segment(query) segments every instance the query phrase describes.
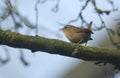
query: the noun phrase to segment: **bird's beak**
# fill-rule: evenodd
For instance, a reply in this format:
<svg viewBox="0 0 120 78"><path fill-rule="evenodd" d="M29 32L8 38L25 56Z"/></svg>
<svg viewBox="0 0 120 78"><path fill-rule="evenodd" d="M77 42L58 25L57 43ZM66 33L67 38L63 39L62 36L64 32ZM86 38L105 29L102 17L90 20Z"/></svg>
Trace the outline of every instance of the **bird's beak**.
<svg viewBox="0 0 120 78"><path fill-rule="evenodd" d="M59 31L62 31L63 29L64 28L59 28Z"/></svg>

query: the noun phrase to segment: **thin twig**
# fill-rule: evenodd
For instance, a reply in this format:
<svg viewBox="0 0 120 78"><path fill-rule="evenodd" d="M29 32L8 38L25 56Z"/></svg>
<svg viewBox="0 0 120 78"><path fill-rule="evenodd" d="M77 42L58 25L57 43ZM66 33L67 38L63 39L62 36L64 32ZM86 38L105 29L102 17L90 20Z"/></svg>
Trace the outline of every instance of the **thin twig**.
<svg viewBox="0 0 120 78"><path fill-rule="evenodd" d="M83 10L85 9L90 1L91 0L87 0L85 3L85 4L80 11L78 16L74 19L69 21L67 24L68 24L78 21L79 19L80 18L82 22L82 27L83 25L83 23L89 24L86 22L86 19L85 21L82 15Z"/></svg>
<svg viewBox="0 0 120 78"><path fill-rule="evenodd" d="M57 2L55 6L55 7L52 8L52 11L56 13L57 11L58 13L59 7L60 0L57 0Z"/></svg>
<svg viewBox="0 0 120 78"><path fill-rule="evenodd" d="M20 49L20 60L25 66L29 66L30 64L31 63L27 63L29 62L25 60L25 56L23 50Z"/></svg>
<svg viewBox="0 0 120 78"><path fill-rule="evenodd" d="M39 14L38 9L38 5L40 1L41 0L37 0L36 4L35 5L36 17L36 26L35 24L36 28L36 32L35 33L37 37L38 34L38 23L39 17L38 12Z"/></svg>
<svg viewBox="0 0 120 78"><path fill-rule="evenodd" d="M108 29L106 25L105 24L105 23L102 18L100 14L98 14L99 17L106 30L110 39L110 40L114 46L115 46L119 49L112 36L109 31L109 27Z"/></svg>

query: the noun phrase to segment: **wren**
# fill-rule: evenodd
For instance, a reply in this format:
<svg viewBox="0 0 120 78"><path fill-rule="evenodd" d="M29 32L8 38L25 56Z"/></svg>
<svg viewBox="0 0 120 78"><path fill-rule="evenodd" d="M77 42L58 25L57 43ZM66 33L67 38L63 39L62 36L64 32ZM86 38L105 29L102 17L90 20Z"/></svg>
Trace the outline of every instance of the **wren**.
<svg viewBox="0 0 120 78"><path fill-rule="evenodd" d="M74 25L69 25L63 26L65 27L61 29L62 31L69 40L73 43L79 43L77 44L87 43L87 41L92 40L94 39L91 38L91 34L93 34L92 30L91 32L92 21L88 24L87 28L78 27L72 26Z"/></svg>

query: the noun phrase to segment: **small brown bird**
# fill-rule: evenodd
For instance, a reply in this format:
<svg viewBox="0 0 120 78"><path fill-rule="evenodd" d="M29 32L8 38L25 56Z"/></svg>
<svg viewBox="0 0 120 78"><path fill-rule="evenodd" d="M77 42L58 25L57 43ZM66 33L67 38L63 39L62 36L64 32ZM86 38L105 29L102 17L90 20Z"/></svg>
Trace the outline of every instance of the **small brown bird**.
<svg viewBox="0 0 120 78"><path fill-rule="evenodd" d="M73 43L79 43L77 44L87 43L88 40L92 40L91 35L92 34L94 33L91 31L92 21L88 24L87 28L83 28L72 26L73 25L69 25L63 26L65 27L61 29L67 38Z"/></svg>

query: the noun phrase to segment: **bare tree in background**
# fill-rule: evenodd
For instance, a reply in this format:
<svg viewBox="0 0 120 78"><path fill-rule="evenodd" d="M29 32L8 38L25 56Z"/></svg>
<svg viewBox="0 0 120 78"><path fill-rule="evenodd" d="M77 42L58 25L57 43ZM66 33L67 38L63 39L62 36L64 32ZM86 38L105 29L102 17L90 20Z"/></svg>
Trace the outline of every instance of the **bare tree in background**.
<svg viewBox="0 0 120 78"><path fill-rule="evenodd" d="M35 24L31 22L28 18L20 14L18 10L16 5L10 0L3 0L2 2L4 6L0 6L0 7L2 11L1 13L0 11L0 29L3 30L2 27L2 23L7 20L5 19L11 18L13 23L13 27L9 29L13 30L12 29L16 31L17 33L20 28L22 28L27 27L32 30L35 30L35 36L38 36L38 32L39 24L38 25L39 17L39 10L38 5L46 3L49 1L53 2L57 2L56 3L52 9L50 10L54 13L58 13L60 8L60 4L61 0L36 0L35 8L36 16L35 14L36 19L36 23ZM118 25L117 31L115 31L107 26L103 18L105 16L107 16L111 14L109 13L113 13L117 11L118 11L118 9L114 4L114 0L105 0L111 5L112 9L109 9L103 10L98 7L96 2L98 1L96 0L79 0L79 2L84 2L84 5L80 9L77 17L74 18L76 19L71 19L66 23L62 24L64 23L59 22L60 26L61 25L71 24L78 21L81 21L81 26L85 27L89 22L90 21L86 21L88 20L83 17L84 11L85 11L89 4L93 4L92 5L94 9L94 10L98 16L100 23L101 21L100 26L96 26L95 23L92 30L94 31L98 31L104 29L107 31L109 37L112 44L113 45L119 50L120 48L120 41L119 39L117 42L114 38L115 35L117 35L120 40L120 37L120 28ZM0 61L3 65L10 61L10 57L9 52L6 47L2 48L4 49L6 55L6 59L2 59L0 56ZM24 55L24 51L23 53L21 49L20 51L20 59L22 63L26 66L30 65L30 64L26 59L25 61ZM116 20L119 22L119 19ZM119 25L119 23L117 24Z"/></svg>

